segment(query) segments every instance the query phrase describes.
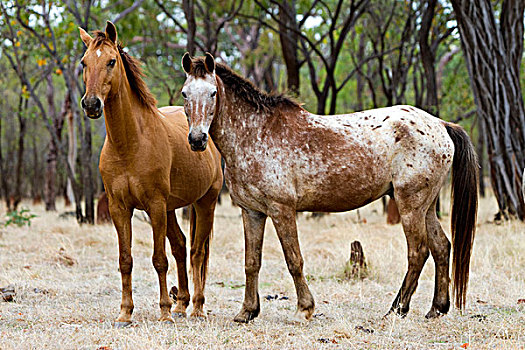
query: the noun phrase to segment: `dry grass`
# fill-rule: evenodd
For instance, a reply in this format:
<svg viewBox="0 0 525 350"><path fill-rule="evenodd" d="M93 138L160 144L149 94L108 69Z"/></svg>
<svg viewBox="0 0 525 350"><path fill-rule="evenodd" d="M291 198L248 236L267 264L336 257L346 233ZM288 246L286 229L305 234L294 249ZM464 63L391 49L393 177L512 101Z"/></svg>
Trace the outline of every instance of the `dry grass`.
<svg viewBox="0 0 525 350"><path fill-rule="evenodd" d="M378 202L359 211L367 223L357 223L357 212L326 216L316 221L300 215L298 223L307 276L316 301L316 315L309 324L299 324L291 321L296 301L294 288L272 225L268 221L260 284L262 313L255 321L247 325L234 324L231 320L239 310L243 299L244 268L244 248L239 209L224 203L217 211L206 297L207 320L177 319L174 325L159 324L155 319L159 316L157 277L151 264L152 240L149 225L134 220L134 325L125 329L112 329L112 321L117 316L120 302L120 276L117 270L118 255L115 231L112 226L79 227L73 219L59 219L56 213L45 213L41 207L30 208L38 216L29 228L0 228L0 288L13 284L18 292L14 303L0 302L0 349L53 348L67 349L108 347L113 349L178 348L266 348L293 349L341 347L355 349L369 348L452 349L469 342L469 348L525 348L525 305L518 304L518 299L525 298L525 225L517 221L496 225L488 222L495 211L494 199L486 199L480 205L478 234L475 242L467 309L463 316L456 309L440 319L430 321L423 319L431 304L433 289L433 263L431 258L426 265L411 304L411 311L405 319L393 318L383 322L382 316L388 309L400 285L406 269L406 248L401 226L387 226ZM360 282L340 279L353 239L362 243L370 271L368 277ZM176 283L174 259L170 256L169 285ZM266 300L263 296L276 294L290 299ZM442 225L448 230L449 218L445 215Z"/></svg>

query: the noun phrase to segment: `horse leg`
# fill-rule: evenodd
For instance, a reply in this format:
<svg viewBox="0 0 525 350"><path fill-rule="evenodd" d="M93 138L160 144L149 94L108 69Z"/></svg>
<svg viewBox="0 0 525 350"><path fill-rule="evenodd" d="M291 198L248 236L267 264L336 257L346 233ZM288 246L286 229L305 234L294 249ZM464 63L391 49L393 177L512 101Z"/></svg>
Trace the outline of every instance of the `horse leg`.
<svg viewBox="0 0 525 350"><path fill-rule="evenodd" d="M186 316L186 309L189 304L190 296L188 286L188 281L186 261L187 257L186 250L186 239L180 228L174 211L167 211L167 236L171 246L172 252L176 260L177 265L178 283L178 290L176 304L174 311L175 315Z"/></svg>
<svg viewBox="0 0 525 350"><path fill-rule="evenodd" d="M174 322L170 312L172 302L168 295L166 276L168 268L168 261L166 255L167 216L166 206L164 202L152 203L148 211L148 215L150 216L153 233L153 244L154 246L152 260L153 265L158 275L160 291L160 297L159 304L161 311L161 315L158 321L167 322Z"/></svg>
<svg viewBox="0 0 525 350"><path fill-rule="evenodd" d="M131 253L132 234L131 227L131 220L132 212L121 208L110 200L109 205L110 214L116 228L118 237L119 255L119 269L121 274L122 286L122 299L120 309L120 313L115 323L115 326L120 327L125 327L131 323L134 306L132 296L132 274L133 261Z"/></svg>
<svg viewBox="0 0 525 350"><path fill-rule="evenodd" d="M301 253L297 234L296 219L296 212L293 208L276 204L272 211L271 218L275 228L283 250L288 269L293 279L296 290L298 302L297 310L295 318L302 321L311 319L314 310L314 300L306 282L303 272L303 259Z"/></svg>
<svg viewBox="0 0 525 350"><path fill-rule="evenodd" d="M214 213L217 197L217 193L213 191L207 194L193 205L195 211L192 215L196 215L195 222L196 227L192 233L190 257L194 287L194 295L192 300L193 306L192 317L204 317L203 305L205 301L204 291L205 287L209 254L209 246L214 218Z"/></svg>
<svg viewBox="0 0 525 350"><path fill-rule="evenodd" d="M245 269L246 283L244 300L241 311L235 316L234 321L246 323L258 316L260 309L260 301L258 293L258 278L261 265L262 251L264 231L267 215L260 212L242 208L242 213L245 241Z"/></svg>
<svg viewBox="0 0 525 350"><path fill-rule="evenodd" d="M435 263L435 286L433 302L430 311L427 313L426 318L433 318L438 317L447 313L450 307L449 288L449 264L451 245L442 228L438 220L436 212L436 208L438 196L432 204L426 214L426 223L428 238L428 244Z"/></svg>
<svg viewBox="0 0 525 350"><path fill-rule="evenodd" d="M427 235L425 223L425 216L430 204L429 198L431 193L426 193L427 191L422 190L408 195L405 193L396 193L396 198L407 243L408 251L408 269L401 287L396 297L388 314L394 312L403 317L408 313L410 300L417 286L419 277L422 269L429 255L429 251L427 243Z"/></svg>

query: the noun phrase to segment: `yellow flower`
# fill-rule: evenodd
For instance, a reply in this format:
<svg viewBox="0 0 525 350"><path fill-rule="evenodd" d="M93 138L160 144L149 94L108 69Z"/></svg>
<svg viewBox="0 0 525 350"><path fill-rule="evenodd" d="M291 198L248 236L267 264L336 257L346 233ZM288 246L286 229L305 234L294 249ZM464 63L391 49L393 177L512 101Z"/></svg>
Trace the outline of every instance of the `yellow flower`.
<svg viewBox="0 0 525 350"><path fill-rule="evenodd" d="M37 62L38 66L40 67L46 64L47 63L46 59L38 59Z"/></svg>
<svg viewBox="0 0 525 350"><path fill-rule="evenodd" d="M20 47L21 43L20 45L20 42L17 41L15 44L15 47Z"/></svg>
<svg viewBox="0 0 525 350"><path fill-rule="evenodd" d="M62 75L62 70L59 68L56 69L56 74L58 75Z"/></svg>

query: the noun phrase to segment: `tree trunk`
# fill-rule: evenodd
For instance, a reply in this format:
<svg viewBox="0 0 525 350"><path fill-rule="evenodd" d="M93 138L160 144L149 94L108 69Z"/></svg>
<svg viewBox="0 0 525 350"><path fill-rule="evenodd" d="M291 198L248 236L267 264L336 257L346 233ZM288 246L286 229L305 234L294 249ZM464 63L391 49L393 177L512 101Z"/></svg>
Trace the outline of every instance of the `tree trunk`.
<svg viewBox="0 0 525 350"><path fill-rule="evenodd" d="M75 129L74 122L74 114L71 108L71 101L70 96L66 96L61 113L62 113L64 119L67 119L68 127L68 157L67 157L69 165L75 174L75 169L77 153L77 142ZM72 180L67 176L66 191L66 195L68 203L74 203L74 198L73 187L71 181Z"/></svg>
<svg viewBox="0 0 525 350"><path fill-rule="evenodd" d="M194 7L194 0L183 0L183 9L185 16L187 24L187 33L186 37L187 39L187 43L186 48L190 55L194 56L196 49L195 41L196 25Z"/></svg>
<svg viewBox="0 0 525 350"><path fill-rule="evenodd" d="M56 174L57 164L58 146L53 138L51 138L48 152L46 162L45 187L44 194L45 207L46 211L56 211ZM55 129L60 141L60 137L63 123L59 119L59 117L56 112L54 101L54 88L51 73L46 77L47 83L47 89L46 98L47 96L48 109L47 113L50 114L53 122L53 128Z"/></svg>
<svg viewBox="0 0 525 350"><path fill-rule="evenodd" d="M430 46L429 41L430 31L434 17L435 9L438 0L426 0L426 7L422 17L421 26L419 37L420 52L422 64L426 75L426 99L424 109L431 114L439 118L438 94L437 89L435 67L435 52Z"/></svg>
<svg viewBox="0 0 525 350"><path fill-rule="evenodd" d="M16 176L14 193L14 199L10 209L11 211L16 210L21 200L22 195L21 192L22 170L23 166L24 148L25 144L24 142L26 131L26 120L23 114L23 112L27 109L28 101L20 94L19 101L18 111L17 115L19 127L18 143L17 158Z"/></svg>
<svg viewBox="0 0 525 350"><path fill-rule="evenodd" d="M2 141L1 136L3 135L2 132L2 118L3 114L1 112L0 115L0 177L2 193L2 196L6 204L7 209L9 205L9 197L7 179L7 170L4 166L3 152Z"/></svg>
<svg viewBox="0 0 525 350"><path fill-rule="evenodd" d="M525 114L519 78L521 60L523 52L523 26L525 1L503 0L499 22L495 17L491 1L487 0L451 0L457 21L478 113L485 123L487 135L487 147L492 186L498 203L501 216L507 218L510 213L525 221L525 206L521 190L522 172L525 165Z"/></svg>
<svg viewBox="0 0 525 350"><path fill-rule="evenodd" d="M92 165L92 145L91 124L89 118L85 116L85 133L82 148L83 168L84 201L85 199L85 219L86 223L91 224L95 224L94 211L95 211L94 204L94 187Z"/></svg>
<svg viewBox="0 0 525 350"><path fill-rule="evenodd" d="M294 96L298 96L300 92L300 68L298 56L298 36L297 31L294 31L290 28L296 28L298 31L296 17L295 0L290 1L284 0L280 3L279 10L279 35L284 62L287 70L287 90Z"/></svg>

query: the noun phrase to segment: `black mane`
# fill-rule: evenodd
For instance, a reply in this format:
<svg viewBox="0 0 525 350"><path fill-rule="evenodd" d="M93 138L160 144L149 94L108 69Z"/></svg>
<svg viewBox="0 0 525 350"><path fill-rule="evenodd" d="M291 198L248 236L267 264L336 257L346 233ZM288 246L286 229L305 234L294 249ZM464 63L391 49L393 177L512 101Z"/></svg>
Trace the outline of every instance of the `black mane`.
<svg viewBox="0 0 525 350"><path fill-rule="evenodd" d="M291 108L301 107L299 103L288 97L283 94L269 94L258 89L253 83L237 74L227 66L221 63L215 62L215 72L220 77L226 88L230 90L236 95L248 103L259 111L268 111L279 106ZM203 57L192 58L192 63L190 75L201 78L208 74Z"/></svg>

